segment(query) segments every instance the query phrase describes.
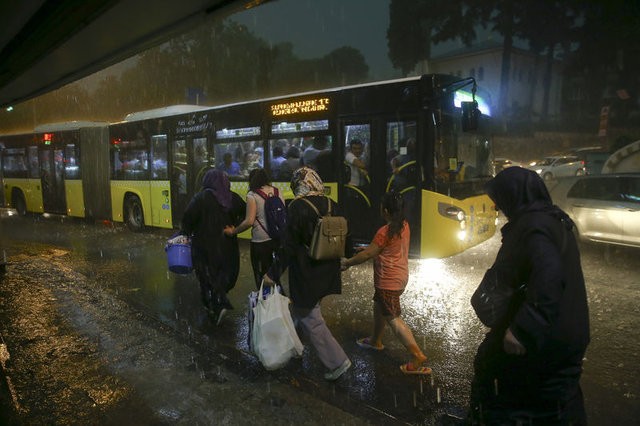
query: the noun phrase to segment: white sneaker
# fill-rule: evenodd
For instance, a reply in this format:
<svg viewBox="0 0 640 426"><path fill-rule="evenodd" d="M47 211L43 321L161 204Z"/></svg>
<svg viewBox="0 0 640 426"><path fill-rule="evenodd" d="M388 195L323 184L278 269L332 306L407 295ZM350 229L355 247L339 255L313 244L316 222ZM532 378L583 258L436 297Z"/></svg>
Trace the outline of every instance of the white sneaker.
<svg viewBox="0 0 640 426"><path fill-rule="evenodd" d="M327 373L324 376L325 379L330 381L334 381L336 380L344 374L352 365L351 361L348 358L343 362L344 363L334 370Z"/></svg>

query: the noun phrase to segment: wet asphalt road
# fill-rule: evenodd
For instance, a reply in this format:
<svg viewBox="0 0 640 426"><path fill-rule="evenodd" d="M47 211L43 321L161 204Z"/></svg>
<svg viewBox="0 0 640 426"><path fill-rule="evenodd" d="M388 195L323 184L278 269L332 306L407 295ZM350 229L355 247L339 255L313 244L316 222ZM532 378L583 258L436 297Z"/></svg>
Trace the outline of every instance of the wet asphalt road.
<svg viewBox="0 0 640 426"><path fill-rule="evenodd" d="M195 275L180 276L167 272L164 243L171 232L160 229L134 235L120 225L88 224L79 221L33 216L27 218L3 217L0 221L0 261L5 251L9 261L27 251L37 256L46 248L59 248L67 253L64 261L68 268L96 281L109 295L125 302L156 327L166 329L199 353L217 354L227 361L223 364L241 378L293 387L307 396L338 408L370 423L381 421L421 424L454 424L464 417L473 356L484 331L467 302L485 270L491 264L499 245L499 235L463 254L442 260L412 260L410 283L402 299L403 315L429 359L434 372L430 378L404 377L397 367L409 358L400 343L388 332L383 353L371 353L357 347L355 340L370 333L371 319L372 269L370 263L352 268L343 274L343 295L328 297L323 303L324 318L354 363L353 369L334 385L321 380L323 369L314 353L306 350L302 360L293 360L285 369L267 373L247 350L246 295L254 288L246 241L241 244L242 268L236 288L231 291L230 298L235 307L219 327L212 326L201 308ZM637 363L640 344L638 327L640 290L638 250L582 245L582 255L591 311L592 341L587 354L582 382L590 424L636 424L640 414L640 368ZM206 361L202 361L203 380L216 382L214 374L204 374Z"/></svg>

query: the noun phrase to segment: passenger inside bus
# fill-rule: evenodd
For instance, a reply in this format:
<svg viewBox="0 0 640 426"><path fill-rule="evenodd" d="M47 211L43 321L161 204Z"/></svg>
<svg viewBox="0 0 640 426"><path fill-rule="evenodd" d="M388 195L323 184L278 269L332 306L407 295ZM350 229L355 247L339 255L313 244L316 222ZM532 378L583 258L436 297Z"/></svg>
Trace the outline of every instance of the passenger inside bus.
<svg viewBox="0 0 640 426"><path fill-rule="evenodd" d="M233 158L231 153L228 152L223 155L223 163L219 164L218 169L226 172L230 176L239 176L241 171L240 166Z"/></svg>
<svg viewBox="0 0 640 426"><path fill-rule="evenodd" d="M365 186L368 182L368 174L366 161L363 155L364 151L364 145L360 139L352 139L349 143L349 150L345 156L345 160L350 170L350 175L349 184L360 187Z"/></svg>

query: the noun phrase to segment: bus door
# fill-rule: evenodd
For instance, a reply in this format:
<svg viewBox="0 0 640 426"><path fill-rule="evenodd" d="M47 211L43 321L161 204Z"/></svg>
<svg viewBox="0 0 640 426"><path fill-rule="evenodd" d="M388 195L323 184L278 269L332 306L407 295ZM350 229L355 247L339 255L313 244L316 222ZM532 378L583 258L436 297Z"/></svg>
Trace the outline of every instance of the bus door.
<svg viewBox="0 0 640 426"><path fill-rule="evenodd" d="M64 172L64 154L62 149L50 147L40 148L38 155L39 155L40 174L43 202L43 208L44 212L59 214L66 214L66 208L65 193L63 176Z"/></svg>
<svg viewBox="0 0 640 426"><path fill-rule="evenodd" d="M372 167L373 164L371 160L380 154L376 152L377 141L372 136L372 122L364 121L351 121L342 125L342 142L344 150L344 159L342 165L342 174L341 178L342 186L340 205L348 221L350 233L355 244L365 244L369 243L381 223L379 208L379 200L383 189L381 181Z"/></svg>
<svg viewBox="0 0 640 426"><path fill-rule="evenodd" d="M403 195L405 217L410 226L411 236L410 253L415 254L420 254L421 216L421 193L422 171L418 159L419 146L417 146L418 136L418 122L416 118L399 118L395 117L384 122L384 141L380 144L385 147L386 151L384 172L385 176L385 185L384 192L394 191Z"/></svg>
<svg viewBox="0 0 640 426"><path fill-rule="evenodd" d="M201 185L204 174L209 167L208 139L205 137L186 136L172 141L172 166L171 174L172 214L172 219L174 226L179 226L185 209L194 194L200 190Z"/></svg>

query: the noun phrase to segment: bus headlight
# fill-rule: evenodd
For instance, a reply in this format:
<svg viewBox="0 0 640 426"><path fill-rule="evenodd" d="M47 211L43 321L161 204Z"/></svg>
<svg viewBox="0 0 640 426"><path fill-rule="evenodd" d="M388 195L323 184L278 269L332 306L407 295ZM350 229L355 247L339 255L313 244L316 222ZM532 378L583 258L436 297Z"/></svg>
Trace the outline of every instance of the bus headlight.
<svg viewBox="0 0 640 426"><path fill-rule="evenodd" d="M457 236L460 241L464 241L466 240L466 236L467 234L465 230L462 230L458 232Z"/></svg>

